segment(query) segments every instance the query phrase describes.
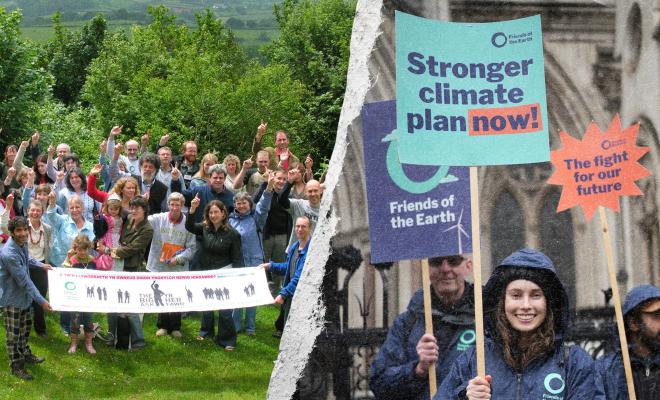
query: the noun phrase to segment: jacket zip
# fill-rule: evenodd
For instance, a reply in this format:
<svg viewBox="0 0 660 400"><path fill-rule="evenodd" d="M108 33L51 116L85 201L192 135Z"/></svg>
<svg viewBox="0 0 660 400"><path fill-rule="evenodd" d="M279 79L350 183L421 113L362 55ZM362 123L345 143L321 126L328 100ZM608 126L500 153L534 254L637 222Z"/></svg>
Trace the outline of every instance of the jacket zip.
<svg viewBox="0 0 660 400"><path fill-rule="evenodd" d="M522 375L521 373L517 373L516 376L517 376L516 395L516 400L520 400L520 395L521 381Z"/></svg>

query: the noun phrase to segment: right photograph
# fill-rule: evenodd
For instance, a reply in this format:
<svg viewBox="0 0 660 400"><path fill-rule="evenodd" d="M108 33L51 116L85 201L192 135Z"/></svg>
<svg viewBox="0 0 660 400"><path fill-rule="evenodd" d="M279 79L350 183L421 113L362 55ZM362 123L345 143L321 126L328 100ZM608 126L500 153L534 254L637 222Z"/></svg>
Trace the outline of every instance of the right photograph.
<svg viewBox="0 0 660 400"><path fill-rule="evenodd" d="M321 288L326 320L296 387L294 398L307 399L613 399L656 399L660 390L660 138L660 27L657 1L458 1L385 0L364 2L380 8L380 21L365 65L353 61L361 57L353 43L346 98L359 87L368 89L358 116L347 123L345 155L330 207L337 220ZM490 35L492 48L518 48L505 57L502 52L483 55L470 30L456 34L465 25L447 25L423 35L427 22L413 18L469 24L476 31L491 22L540 21L540 28ZM437 136L459 135L483 141L476 161L458 162L467 150L434 140ZM365 33L361 26L363 3L359 0L352 40ZM426 108L400 110L407 92ZM412 18L416 31L396 32L403 18ZM413 88L409 75L421 78ZM545 152L536 150L537 141L545 146ZM538 53L524 51L538 44Z"/></svg>

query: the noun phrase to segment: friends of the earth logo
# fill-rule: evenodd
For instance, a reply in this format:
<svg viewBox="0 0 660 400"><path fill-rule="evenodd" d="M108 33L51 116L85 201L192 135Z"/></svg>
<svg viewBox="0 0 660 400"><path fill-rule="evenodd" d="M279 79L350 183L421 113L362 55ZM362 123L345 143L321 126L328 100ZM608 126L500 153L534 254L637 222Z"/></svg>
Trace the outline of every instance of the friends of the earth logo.
<svg viewBox="0 0 660 400"><path fill-rule="evenodd" d="M551 373L545 376L544 383L544 387L547 392L543 394L543 399L554 400L563 400L563 396L562 394L565 388L565 383L563 377L558 373Z"/></svg>
<svg viewBox="0 0 660 400"><path fill-rule="evenodd" d="M473 346L476 340L476 332L472 329L467 329L459 336L459 342L456 347L457 351L463 351Z"/></svg>

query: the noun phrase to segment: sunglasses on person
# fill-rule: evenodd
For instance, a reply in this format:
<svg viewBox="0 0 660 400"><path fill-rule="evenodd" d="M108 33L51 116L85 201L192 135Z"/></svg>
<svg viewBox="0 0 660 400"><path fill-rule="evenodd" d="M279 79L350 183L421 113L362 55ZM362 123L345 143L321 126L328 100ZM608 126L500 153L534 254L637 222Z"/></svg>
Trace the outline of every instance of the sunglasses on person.
<svg viewBox="0 0 660 400"><path fill-rule="evenodd" d="M430 258L429 261L429 265L433 267L434 266L441 266L445 260L447 263L450 267L456 267L460 266L465 259L462 255L453 255L451 256L445 256Z"/></svg>

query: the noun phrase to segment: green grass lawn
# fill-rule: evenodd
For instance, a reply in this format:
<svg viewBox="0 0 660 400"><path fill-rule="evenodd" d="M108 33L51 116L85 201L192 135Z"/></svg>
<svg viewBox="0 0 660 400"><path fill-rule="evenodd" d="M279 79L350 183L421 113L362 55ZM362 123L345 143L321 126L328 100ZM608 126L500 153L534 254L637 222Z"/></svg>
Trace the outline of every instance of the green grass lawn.
<svg viewBox="0 0 660 400"><path fill-rule="evenodd" d="M227 352L209 340L202 342L196 340L199 324L199 316L191 315L183 319L183 338L178 340L170 337L156 337L156 315L145 315L144 330L148 345L144 350L134 353L112 349L99 341L94 341L98 354L94 356L90 355L80 345L77 354L71 355L67 354L69 339L60 332L57 313L52 313L47 316L48 338L31 336L29 343L34 353L47 358L44 363L37 365L28 365L27 369L34 377L34 381L23 381L10 374L6 352L3 347L0 359L0 399L67 399L74 398L107 399L265 399L272 368L278 352L279 340L272 338L273 322L277 317L279 311L273 306L258 307L255 338L240 334L235 352ZM94 319L106 327L105 317L98 313ZM4 324L0 324L0 336L3 342L5 337Z"/></svg>

